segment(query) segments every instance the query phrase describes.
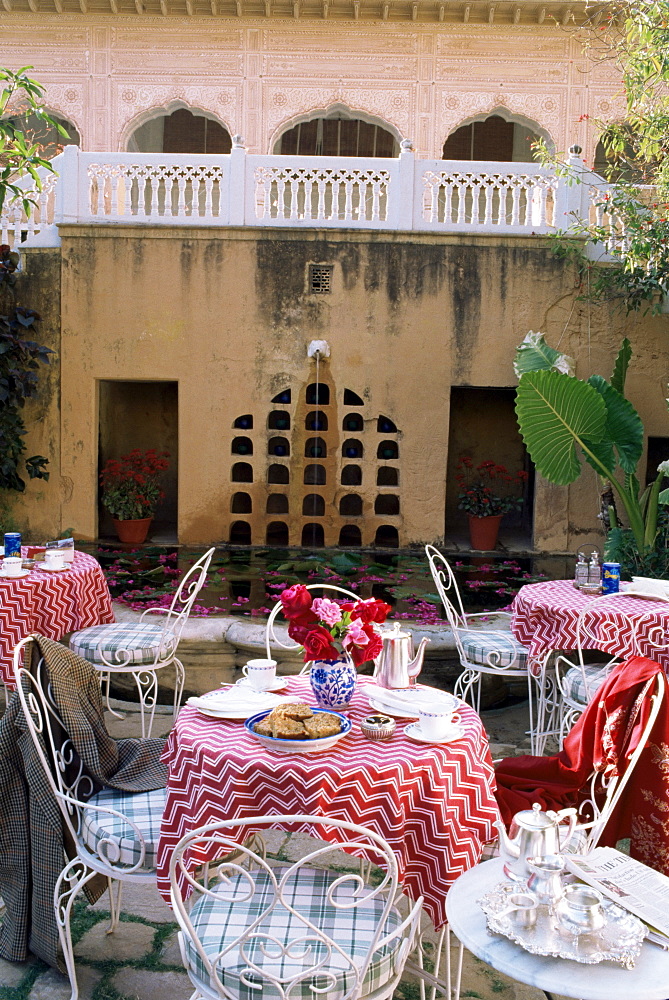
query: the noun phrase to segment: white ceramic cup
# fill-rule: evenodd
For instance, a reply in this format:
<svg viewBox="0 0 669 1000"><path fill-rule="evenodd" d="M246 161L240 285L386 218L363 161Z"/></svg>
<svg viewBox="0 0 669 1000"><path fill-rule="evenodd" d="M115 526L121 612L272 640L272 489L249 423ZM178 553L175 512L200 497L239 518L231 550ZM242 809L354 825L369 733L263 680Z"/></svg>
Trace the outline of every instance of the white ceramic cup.
<svg viewBox="0 0 669 1000"><path fill-rule="evenodd" d="M63 568L65 564L65 559L63 551L59 549L46 549L44 555L44 561L48 569L52 569L54 570Z"/></svg>
<svg viewBox="0 0 669 1000"><path fill-rule="evenodd" d="M248 678L249 682L253 688L260 691L269 690L272 686L276 678L276 673L277 661L270 659L254 659L247 662L242 669L243 674Z"/></svg>
<svg viewBox="0 0 669 1000"><path fill-rule="evenodd" d="M446 736L452 723L453 715L453 710L437 711L432 712L428 711L418 711L418 726L420 731L427 739L440 740Z"/></svg>
<svg viewBox="0 0 669 1000"><path fill-rule="evenodd" d="M17 577L21 575L22 569L22 558L17 556L15 557L4 557L2 565L4 575L10 577Z"/></svg>

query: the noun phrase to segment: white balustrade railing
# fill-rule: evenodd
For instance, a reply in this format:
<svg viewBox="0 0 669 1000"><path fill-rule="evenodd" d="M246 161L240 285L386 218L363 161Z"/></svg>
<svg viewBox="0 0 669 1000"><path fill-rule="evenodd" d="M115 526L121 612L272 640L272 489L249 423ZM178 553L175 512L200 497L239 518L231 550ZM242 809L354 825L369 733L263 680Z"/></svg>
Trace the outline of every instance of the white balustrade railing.
<svg viewBox="0 0 669 1000"><path fill-rule="evenodd" d="M456 232L506 233L515 234L545 233L555 227L555 213L558 179L546 169L527 163L473 163L469 161L423 161L417 172L415 198L421 209L415 228Z"/></svg>
<svg viewBox="0 0 669 1000"><path fill-rule="evenodd" d="M33 246L57 246L59 224L122 225L227 226L376 229L454 233L537 235L568 227L575 217L587 219L590 209L589 190L603 179L587 172L588 184L572 185L538 164L458 161L417 160L411 150L403 147L398 158L303 157L247 154L243 146L234 145L229 155L150 154L84 152L70 145L52 162L58 175L47 175L35 210L27 219L18 205L7 204L1 218L3 242Z"/></svg>

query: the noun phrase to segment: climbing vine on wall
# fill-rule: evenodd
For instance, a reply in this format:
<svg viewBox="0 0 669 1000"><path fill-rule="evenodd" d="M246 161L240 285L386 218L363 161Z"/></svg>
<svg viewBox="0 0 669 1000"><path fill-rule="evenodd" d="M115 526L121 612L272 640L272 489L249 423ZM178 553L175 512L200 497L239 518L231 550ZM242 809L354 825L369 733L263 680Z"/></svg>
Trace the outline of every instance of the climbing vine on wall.
<svg viewBox="0 0 669 1000"><path fill-rule="evenodd" d="M25 488L25 482L21 474L24 466L30 479L38 478L48 480L49 474L45 468L49 460L43 456L37 455L24 459L26 448L23 440L26 433L22 412L26 400L34 396L38 387L38 371L41 365L49 363L50 349L26 338L28 333L40 319L38 312L16 305L5 315L0 315L0 488L23 492ZM10 248L2 246L0 250L0 258L5 259ZM0 267L0 282L2 282L2 271Z"/></svg>

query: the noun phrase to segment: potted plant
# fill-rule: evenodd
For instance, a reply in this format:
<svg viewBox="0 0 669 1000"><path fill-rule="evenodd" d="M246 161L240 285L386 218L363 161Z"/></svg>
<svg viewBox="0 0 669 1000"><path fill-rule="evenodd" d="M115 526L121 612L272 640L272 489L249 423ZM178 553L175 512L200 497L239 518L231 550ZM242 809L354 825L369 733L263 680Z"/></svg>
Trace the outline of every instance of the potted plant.
<svg viewBox="0 0 669 1000"><path fill-rule="evenodd" d="M357 674L356 668L379 655L382 648L382 642L375 626L384 622L391 609L389 605L374 598L356 601L349 600L340 602L325 598L313 598L305 585L295 585L283 591L280 598L284 615L289 622L288 635L303 647L305 664L311 662L310 682L318 704L323 709L340 710L347 707L353 695Z"/></svg>
<svg viewBox="0 0 669 1000"><path fill-rule="evenodd" d="M521 471L512 476L505 467L490 460L483 461L475 467L470 456L463 456L458 461L456 477L460 490L458 497L458 508L468 513L471 547L476 550L491 550L495 548L502 516L510 511L521 508L523 501L522 496L513 495L514 485L521 488L527 478L527 472Z"/></svg>
<svg viewBox="0 0 669 1000"><path fill-rule="evenodd" d="M120 541L140 544L145 540L158 503L165 496L160 484L161 475L169 466L169 453L150 449L144 452L138 448L118 459L108 459L100 475L102 489L101 500L103 505L111 515Z"/></svg>

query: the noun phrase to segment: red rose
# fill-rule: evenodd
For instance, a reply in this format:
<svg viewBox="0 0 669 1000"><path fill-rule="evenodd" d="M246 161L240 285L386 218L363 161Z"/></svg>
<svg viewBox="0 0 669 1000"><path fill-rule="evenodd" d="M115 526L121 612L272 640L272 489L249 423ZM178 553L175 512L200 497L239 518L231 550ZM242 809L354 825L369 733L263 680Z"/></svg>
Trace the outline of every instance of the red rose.
<svg viewBox="0 0 669 1000"><path fill-rule="evenodd" d="M366 624L373 622L380 624L384 623L391 609L389 605L377 599L371 598L366 600L357 602L351 611L351 617L358 619Z"/></svg>
<svg viewBox="0 0 669 1000"><path fill-rule="evenodd" d="M355 666L359 667L363 664L376 658L382 650L383 644L381 639L371 623L363 625L363 630L368 637L369 641L366 645L362 646L350 645L347 650L351 656Z"/></svg>
<svg viewBox="0 0 669 1000"><path fill-rule="evenodd" d="M307 635L310 630L309 624L301 623L293 620L290 621L287 629L289 637L302 646Z"/></svg>
<svg viewBox="0 0 669 1000"><path fill-rule="evenodd" d="M311 610L312 600L310 593L304 585L298 584L284 590L281 595L280 599L282 604L284 616L288 619L297 619L303 616L307 612Z"/></svg>
<svg viewBox="0 0 669 1000"><path fill-rule="evenodd" d="M317 626L308 631L303 640L302 644L305 650L305 662L318 659L337 659L340 655L338 650L332 644L332 637L329 631L321 626Z"/></svg>

